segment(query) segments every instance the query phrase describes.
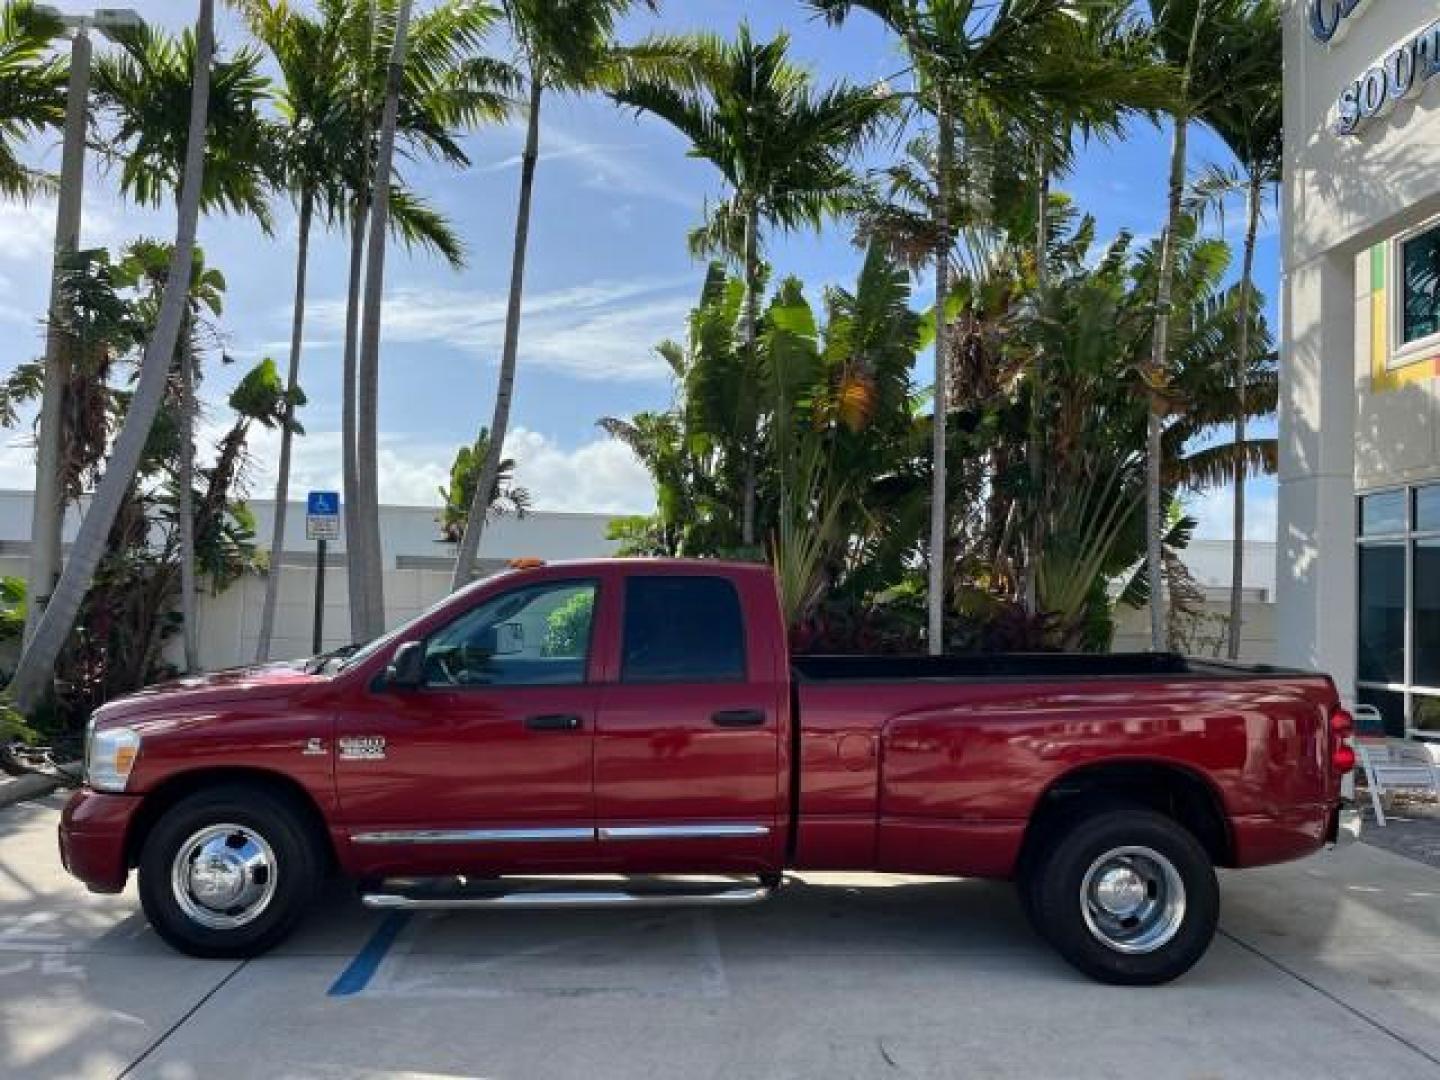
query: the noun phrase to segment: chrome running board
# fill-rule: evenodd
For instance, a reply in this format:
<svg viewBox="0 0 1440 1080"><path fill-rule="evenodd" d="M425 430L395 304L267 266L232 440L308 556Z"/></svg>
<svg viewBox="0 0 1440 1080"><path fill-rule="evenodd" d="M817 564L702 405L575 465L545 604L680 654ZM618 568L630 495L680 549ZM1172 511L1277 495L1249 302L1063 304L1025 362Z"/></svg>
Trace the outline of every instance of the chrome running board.
<svg viewBox="0 0 1440 1080"><path fill-rule="evenodd" d="M555 909L747 906L767 899L774 889L763 884L630 881L581 882L500 880L476 886L448 879L412 879L383 883L393 887L361 895L364 906L385 910Z"/></svg>

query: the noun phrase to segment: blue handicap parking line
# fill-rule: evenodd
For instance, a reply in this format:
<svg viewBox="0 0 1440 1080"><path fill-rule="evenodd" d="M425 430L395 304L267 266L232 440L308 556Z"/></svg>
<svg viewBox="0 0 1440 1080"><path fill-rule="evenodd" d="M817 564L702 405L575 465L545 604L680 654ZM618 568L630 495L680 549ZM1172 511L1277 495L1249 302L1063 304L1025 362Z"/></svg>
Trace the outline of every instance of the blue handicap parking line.
<svg viewBox="0 0 1440 1080"><path fill-rule="evenodd" d="M360 951L327 991L329 996L350 996L359 993L365 989L409 919L409 912L391 912L381 923Z"/></svg>

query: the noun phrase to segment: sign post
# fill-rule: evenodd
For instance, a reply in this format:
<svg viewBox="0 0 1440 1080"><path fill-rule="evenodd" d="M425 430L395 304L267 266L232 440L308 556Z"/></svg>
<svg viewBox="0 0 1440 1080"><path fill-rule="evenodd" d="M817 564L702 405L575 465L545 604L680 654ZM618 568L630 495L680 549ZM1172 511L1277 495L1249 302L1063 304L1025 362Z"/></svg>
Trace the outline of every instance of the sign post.
<svg viewBox="0 0 1440 1080"><path fill-rule="evenodd" d="M318 654L323 650L323 622L326 554L328 541L338 538L340 501L338 492L330 491L311 491L307 497L306 539L316 542L316 574L312 642L313 653Z"/></svg>

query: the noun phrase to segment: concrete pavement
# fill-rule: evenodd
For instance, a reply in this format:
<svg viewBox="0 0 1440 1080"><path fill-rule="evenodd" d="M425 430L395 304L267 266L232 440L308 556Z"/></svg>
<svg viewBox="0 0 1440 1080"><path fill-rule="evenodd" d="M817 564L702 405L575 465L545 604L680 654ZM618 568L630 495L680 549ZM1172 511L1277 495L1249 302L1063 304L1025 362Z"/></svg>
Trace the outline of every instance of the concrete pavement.
<svg viewBox="0 0 1440 1080"><path fill-rule="evenodd" d="M1100 987L1073 972L1031 935L1005 885L861 875L805 875L763 907L722 911L499 912L390 917L367 912L339 885L289 944L269 957L244 963L200 962L173 955L146 927L131 889L120 897L93 897L61 872L53 847L58 797L0 810L0 1075L15 1080L56 1077L432 1077L561 1078L1002 1077L1440 1077L1440 872L1362 844L1296 865L1224 875L1223 933L1205 960L1179 984L1149 991Z"/></svg>

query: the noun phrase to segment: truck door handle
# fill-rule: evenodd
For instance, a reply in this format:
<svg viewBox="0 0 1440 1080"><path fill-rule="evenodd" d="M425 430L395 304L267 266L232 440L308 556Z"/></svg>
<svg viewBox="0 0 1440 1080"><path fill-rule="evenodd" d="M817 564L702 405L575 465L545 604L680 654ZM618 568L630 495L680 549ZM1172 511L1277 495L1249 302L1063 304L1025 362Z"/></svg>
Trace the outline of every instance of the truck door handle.
<svg viewBox="0 0 1440 1080"><path fill-rule="evenodd" d="M535 731L576 731L581 729L583 725L583 720L581 716L573 714L548 714L527 717L524 722L526 728Z"/></svg>
<svg viewBox="0 0 1440 1080"><path fill-rule="evenodd" d="M758 727L763 726L766 721L766 712L761 709L737 709L735 710L723 710L712 714L711 721L715 726L725 728Z"/></svg>

